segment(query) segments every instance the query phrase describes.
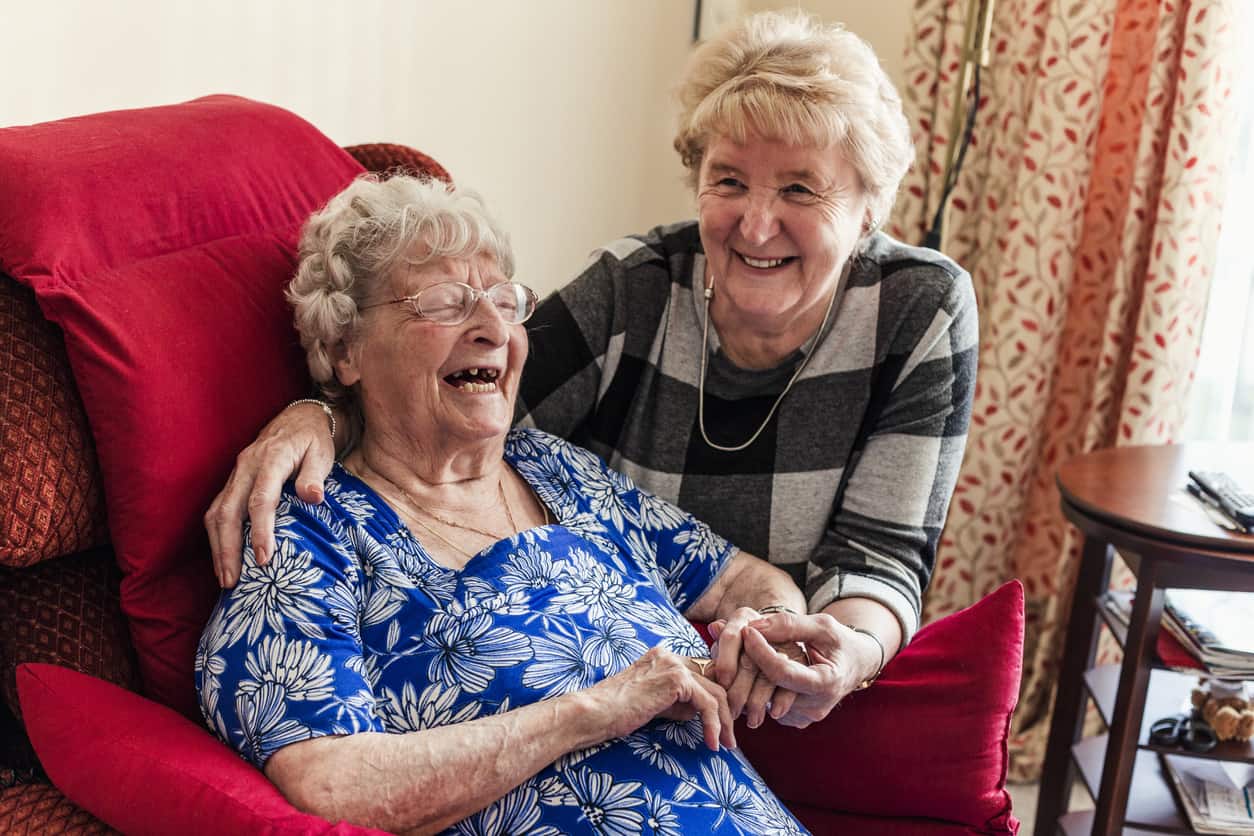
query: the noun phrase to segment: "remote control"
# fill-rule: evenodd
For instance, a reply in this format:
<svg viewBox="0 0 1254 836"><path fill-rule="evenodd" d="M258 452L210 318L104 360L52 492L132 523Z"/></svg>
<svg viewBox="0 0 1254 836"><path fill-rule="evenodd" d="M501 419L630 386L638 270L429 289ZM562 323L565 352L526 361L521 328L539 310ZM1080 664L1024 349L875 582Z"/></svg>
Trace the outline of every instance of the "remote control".
<svg viewBox="0 0 1254 836"><path fill-rule="evenodd" d="M1189 471L1189 476L1204 492L1215 500L1225 514L1247 529L1254 528L1254 493L1245 490L1228 474L1218 471Z"/></svg>

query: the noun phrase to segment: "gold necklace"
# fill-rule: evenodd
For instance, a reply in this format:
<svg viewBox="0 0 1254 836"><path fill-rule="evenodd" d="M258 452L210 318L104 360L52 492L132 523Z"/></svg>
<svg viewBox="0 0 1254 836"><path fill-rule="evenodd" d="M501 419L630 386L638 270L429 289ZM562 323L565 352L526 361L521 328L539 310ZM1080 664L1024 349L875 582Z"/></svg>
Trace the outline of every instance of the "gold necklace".
<svg viewBox="0 0 1254 836"><path fill-rule="evenodd" d="M372 467L372 471L401 494L413 510L422 512L449 527L467 530L496 541L508 537L472 525L457 522L421 505L402 487ZM517 527L505 496L502 481L498 479L498 493L505 505L507 517L515 532Z"/></svg>
<svg viewBox="0 0 1254 836"><path fill-rule="evenodd" d="M471 559L475 555L468 550L451 542L417 517L413 517L413 520L426 531L436 538L444 543L457 552Z"/></svg>
<svg viewBox="0 0 1254 836"><path fill-rule="evenodd" d="M431 509L422 506L402 487L370 465L363 454L362 458L367 467L389 485L401 494L413 510L422 512L447 526L470 531L495 541L505 539L520 530L503 486L503 478L498 478L498 494L505 509L506 515L511 528L511 534L505 536L470 525L452 520ZM457 547L436 532L421 520L414 518L426 530L450 546ZM547 525L549 521L547 508L542 501L543 524Z"/></svg>

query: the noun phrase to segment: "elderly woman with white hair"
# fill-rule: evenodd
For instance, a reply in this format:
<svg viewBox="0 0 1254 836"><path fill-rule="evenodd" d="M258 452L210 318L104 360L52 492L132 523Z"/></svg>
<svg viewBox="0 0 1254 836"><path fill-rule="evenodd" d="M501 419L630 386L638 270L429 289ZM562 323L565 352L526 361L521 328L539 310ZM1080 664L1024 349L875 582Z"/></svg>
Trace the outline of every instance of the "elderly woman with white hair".
<svg viewBox="0 0 1254 836"><path fill-rule="evenodd" d="M968 273L936 251L902 244L879 230L914 154L900 100L868 45L849 32L796 14L762 13L697 48L680 88L681 112L675 144L695 191L699 217L612 243L597 253L581 275L543 302L531 323L532 359L519 399L519 420L584 445L648 489L710 523L715 531L783 568L806 593L801 612L739 610L720 630L716 670L733 709L756 727L768 716L798 727L822 718L848 691L871 682L916 629L966 439L975 379L978 334L974 291ZM300 405L282 413L247 452L207 516L219 581L231 585L239 559L239 519L250 509L254 545L267 555L278 484L297 470L299 491L313 502L334 455L319 408ZM804 642L807 662L788 661L771 651L792 641Z"/></svg>
<svg viewBox="0 0 1254 836"><path fill-rule="evenodd" d="M326 479L323 502L309 505L287 489L278 504L277 547L264 567L247 553L240 582L219 601L196 654L197 686L208 725L265 773L295 805L319 815L397 831L480 833L782 833L803 831L736 750L726 692L706 676L707 646L683 615L704 620L730 616L739 606L801 601L788 575L737 549L681 510L637 488L586 451L536 429L510 430L536 297L514 280L510 245L472 192L398 176L384 182L359 179L306 223L290 297L313 377L353 416L359 439Z"/></svg>

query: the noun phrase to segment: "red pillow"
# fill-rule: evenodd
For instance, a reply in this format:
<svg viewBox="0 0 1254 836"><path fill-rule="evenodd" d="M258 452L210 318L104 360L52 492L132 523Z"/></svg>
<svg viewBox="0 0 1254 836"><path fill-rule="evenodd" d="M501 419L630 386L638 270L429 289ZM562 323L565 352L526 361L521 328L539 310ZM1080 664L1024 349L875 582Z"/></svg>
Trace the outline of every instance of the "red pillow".
<svg viewBox="0 0 1254 836"><path fill-rule="evenodd" d="M382 834L377 830L342 823L335 825L294 809L268 779L202 728L169 709L102 680L55 665L28 662L18 668L18 685L26 726L43 767L54 783L70 800L126 834L205 834L278 832L296 834Z"/></svg>
<svg viewBox="0 0 1254 836"><path fill-rule="evenodd" d="M789 805L789 809L814 836L826 834L855 834L859 836L977 836L986 832L958 824L929 819L920 819L897 817L882 817L847 814L794 803Z"/></svg>
<svg viewBox="0 0 1254 836"><path fill-rule="evenodd" d="M175 106L103 114L0 131L0 177L7 199L0 203L0 269L32 287L47 318L60 326L99 454L114 545L124 576L120 592L149 696L196 717L192 672L194 647L216 594L200 517L229 470L235 454L285 402L307 391L304 362L281 291L294 271L294 246L301 222L363 170L347 154L306 122L284 110L234 97L215 96Z"/></svg>
<svg viewBox="0 0 1254 836"><path fill-rule="evenodd" d="M1022 584L1010 581L975 604L922 628L871 688L851 694L822 722L800 731L768 722L755 731L739 722L735 734L743 750L775 793L788 803L864 815L937 819L964 825L982 833L1016 833L1018 826L1006 788L1009 722L1017 701L1022 667L1024 617Z"/></svg>

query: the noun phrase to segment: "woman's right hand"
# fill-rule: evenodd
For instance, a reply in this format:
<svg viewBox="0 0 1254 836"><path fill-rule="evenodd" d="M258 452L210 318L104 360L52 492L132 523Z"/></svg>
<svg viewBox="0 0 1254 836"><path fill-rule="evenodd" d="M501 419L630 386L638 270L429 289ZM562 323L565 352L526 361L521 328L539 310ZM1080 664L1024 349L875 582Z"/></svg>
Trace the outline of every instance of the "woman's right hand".
<svg viewBox="0 0 1254 836"><path fill-rule="evenodd" d="M283 484L296 473L296 493L306 502L317 504L323 500L323 485L333 465L335 452L326 414L315 404L298 404L282 411L265 427L257 439L240 453L225 487L212 502L204 518L209 538L215 574L221 587L230 588L238 582L242 565L242 532L245 519L251 520L251 542L258 565L266 565L274 551L274 520Z"/></svg>
<svg viewBox="0 0 1254 836"><path fill-rule="evenodd" d="M682 656L655 646L626 669L588 689L585 693L594 700L602 719L605 740L627 735L659 716L675 719L689 719L694 713L700 716L707 747L717 752L720 743L729 748L736 748L732 717L724 688L702 674L702 661Z"/></svg>

